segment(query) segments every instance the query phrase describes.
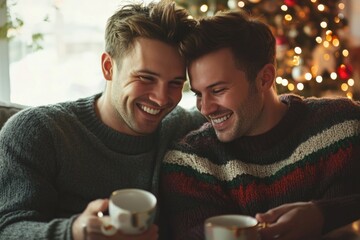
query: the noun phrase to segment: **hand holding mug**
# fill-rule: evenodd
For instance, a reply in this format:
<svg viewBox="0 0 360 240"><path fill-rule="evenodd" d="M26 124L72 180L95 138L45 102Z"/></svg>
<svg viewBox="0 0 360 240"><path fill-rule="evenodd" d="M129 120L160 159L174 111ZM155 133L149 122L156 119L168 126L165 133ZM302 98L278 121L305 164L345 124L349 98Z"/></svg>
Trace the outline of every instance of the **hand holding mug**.
<svg viewBox="0 0 360 240"><path fill-rule="evenodd" d="M109 204L109 199L100 199L90 202L84 212L80 214L74 222L72 226L72 234L74 240L109 239L139 240L154 240L158 238L158 229L156 225L152 224L153 218L150 220L149 225L144 231L136 235L129 235L124 233L120 230L116 229L110 224L111 220L110 216L103 216L102 213L108 210Z"/></svg>
<svg viewBox="0 0 360 240"><path fill-rule="evenodd" d="M320 210L314 203L310 202L298 202L294 203L284 204L278 207L271 209L265 213L259 214L256 215L256 219L260 222L268 222L268 227L259 231L263 240L271 239L275 238L279 240L284 239L300 240L305 239L320 239L321 234L324 221L323 216Z"/></svg>
<svg viewBox="0 0 360 240"><path fill-rule="evenodd" d="M140 234L145 231L153 224L155 216L156 210L157 199L153 194L144 190L138 189L121 189L113 192L110 198L109 206L109 210L110 220L109 226L112 226L116 229L126 234ZM111 228L109 228L109 235L111 235Z"/></svg>

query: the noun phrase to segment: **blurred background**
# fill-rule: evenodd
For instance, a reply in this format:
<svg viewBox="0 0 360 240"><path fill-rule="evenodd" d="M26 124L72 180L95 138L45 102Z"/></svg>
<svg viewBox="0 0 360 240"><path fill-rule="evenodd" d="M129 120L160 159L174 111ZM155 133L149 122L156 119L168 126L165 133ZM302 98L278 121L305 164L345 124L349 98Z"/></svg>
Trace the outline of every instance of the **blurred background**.
<svg viewBox="0 0 360 240"><path fill-rule="evenodd" d="M33 106L63 101L72 100L102 91L106 83L102 77L100 65L100 57L104 47L104 32L107 18L122 5L133 1L95 0L0 0L0 101L8 101ZM216 11L237 8L241 8L268 23L276 37L278 76L276 80L278 93L292 92L303 96L332 97L340 96L360 100L360 28L355 26L360 24L360 0L186 0L175 0L177 4L189 10L193 17L212 16ZM194 106L196 100L186 84L181 105L187 108Z"/></svg>

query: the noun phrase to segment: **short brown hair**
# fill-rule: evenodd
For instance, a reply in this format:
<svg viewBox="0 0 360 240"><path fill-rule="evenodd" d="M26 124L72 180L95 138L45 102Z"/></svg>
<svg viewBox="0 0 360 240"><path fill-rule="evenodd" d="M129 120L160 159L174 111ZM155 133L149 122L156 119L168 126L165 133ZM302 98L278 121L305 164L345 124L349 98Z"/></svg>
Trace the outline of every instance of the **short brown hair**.
<svg viewBox="0 0 360 240"><path fill-rule="evenodd" d="M174 2L167 0L163 0L157 3L151 3L147 5L142 4L129 4L124 6L112 15L108 20L105 33L105 50L111 57L119 60L132 48L135 38L142 37L159 40L171 44L179 46L183 40L185 35L189 33L196 24L195 20L189 18L188 12L184 9L176 6Z"/></svg>
<svg viewBox="0 0 360 240"><path fill-rule="evenodd" d="M222 48L229 48L234 55L236 61L240 69L244 71L250 81L254 81L258 73L266 63L271 63L275 65L275 39L269 27L258 19L252 18L245 12L241 10L218 11L214 16L201 18L194 32L188 36L182 48L182 52L186 56L188 63L206 54Z"/></svg>

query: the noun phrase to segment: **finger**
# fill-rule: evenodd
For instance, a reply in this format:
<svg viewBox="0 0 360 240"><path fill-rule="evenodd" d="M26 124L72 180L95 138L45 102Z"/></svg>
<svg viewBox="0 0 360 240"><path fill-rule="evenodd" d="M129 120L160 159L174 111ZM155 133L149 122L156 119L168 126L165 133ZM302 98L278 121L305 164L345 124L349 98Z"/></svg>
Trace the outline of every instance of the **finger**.
<svg viewBox="0 0 360 240"><path fill-rule="evenodd" d="M285 223L277 223L273 224L269 224L268 227L259 229L259 234L261 235L261 239L281 239L280 237L286 236L288 228Z"/></svg>
<svg viewBox="0 0 360 240"><path fill-rule="evenodd" d="M283 205L273 208L264 213L259 213L255 216L258 221L263 222L271 223L276 221L282 215L296 207L297 207L297 205L291 204L283 204Z"/></svg>
<svg viewBox="0 0 360 240"><path fill-rule="evenodd" d="M98 218L94 216L87 219L86 225L87 233L90 234L94 233L101 234L101 228L103 224L103 222Z"/></svg>
<svg viewBox="0 0 360 240"><path fill-rule="evenodd" d="M109 202L108 199L99 199L94 201L93 201L89 203L85 211L87 213L90 215L98 215L96 214L100 211L102 212L107 210Z"/></svg>

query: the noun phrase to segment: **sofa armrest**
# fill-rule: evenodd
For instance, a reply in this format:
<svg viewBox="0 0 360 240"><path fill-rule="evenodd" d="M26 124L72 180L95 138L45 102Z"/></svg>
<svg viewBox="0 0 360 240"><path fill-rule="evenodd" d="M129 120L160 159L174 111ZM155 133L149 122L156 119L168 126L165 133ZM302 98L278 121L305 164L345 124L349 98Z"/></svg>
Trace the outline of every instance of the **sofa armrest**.
<svg viewBox="0 0 360 240"><path fill-rule="evenodd" d="M19 111L25 108L26 106L18 104L13 103L1 102L0 100L0 129L1 129L7 120L13 115Z"/></svg>

